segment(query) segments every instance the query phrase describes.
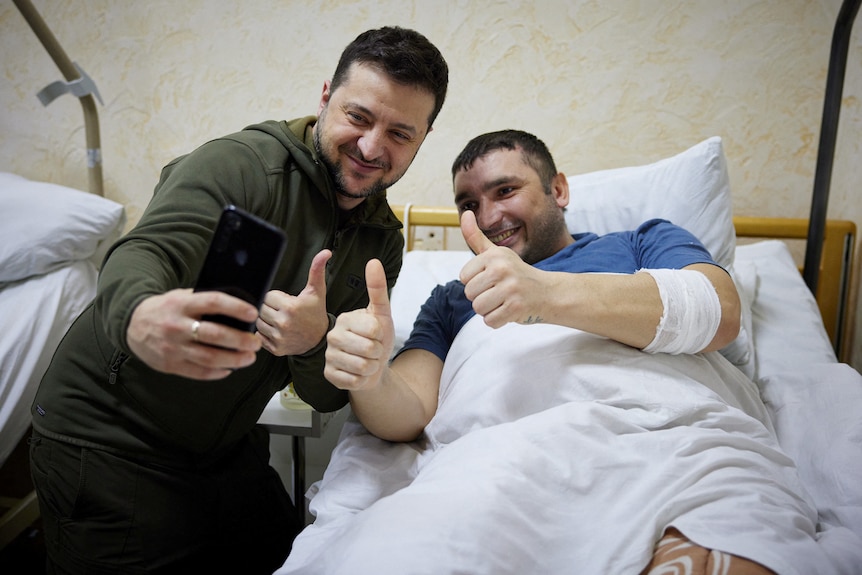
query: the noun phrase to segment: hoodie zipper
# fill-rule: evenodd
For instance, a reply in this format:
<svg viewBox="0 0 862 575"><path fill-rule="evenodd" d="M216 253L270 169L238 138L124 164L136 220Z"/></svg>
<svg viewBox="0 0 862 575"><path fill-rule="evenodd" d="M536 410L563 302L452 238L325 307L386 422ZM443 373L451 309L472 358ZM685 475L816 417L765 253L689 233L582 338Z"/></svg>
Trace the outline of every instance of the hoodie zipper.
<svg viewBox="0 0 862 575"><path fill-rule="evenodd" d="M120 369L123 363L128 359L129 355L124 352L120 352L115 358L110 367L110 371L108 377L108 383L112 385L116 384Z"/></svg>

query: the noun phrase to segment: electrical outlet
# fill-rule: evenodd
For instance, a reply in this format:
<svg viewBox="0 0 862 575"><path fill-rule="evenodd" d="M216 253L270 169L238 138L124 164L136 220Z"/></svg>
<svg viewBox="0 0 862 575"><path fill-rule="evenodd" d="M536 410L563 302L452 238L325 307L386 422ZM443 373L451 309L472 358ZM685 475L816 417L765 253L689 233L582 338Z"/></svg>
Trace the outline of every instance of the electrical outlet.
<svg viewBox="0 0 862 575"><path fill-rule="evenodd" d="M414 249L419 250L440 250L444 249L444 229L441 227L423 227L416 230L414 241Z"/></svg>

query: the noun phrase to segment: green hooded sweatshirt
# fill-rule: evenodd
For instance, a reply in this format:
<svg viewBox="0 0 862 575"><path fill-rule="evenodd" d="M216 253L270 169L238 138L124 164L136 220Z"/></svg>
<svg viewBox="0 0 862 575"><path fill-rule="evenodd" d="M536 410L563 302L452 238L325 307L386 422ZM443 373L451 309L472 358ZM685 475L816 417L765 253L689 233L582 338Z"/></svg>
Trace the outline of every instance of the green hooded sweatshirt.
<svg viewBox="0 0 862 575"><path fill-rule="evenodd" d="M337 389L323 378L325 340L303 356L276 357L261 348L254 364L218 381L198 381L155 371L134 357L124 338L133 311L144 298L176 288L192 288L223 207L231 203L263 218L287 232L287 248L272 287L296 296L306 285L312 258L325 247L334 251L327 268L327 306L331 327L337 314L367 306L364 266L371 257L383 261L390 291L401 268L403 243L400 224L382 195L367 199L349 215L340 213L331 181L314 150L312 134L314 116L286 122L266 122L209 142L165 166L150 203L136 227L112 247L101 270L96 298L69 329L42 381L32 407L33 425L39 433L55 439L156 460L200 464L219 456L253 427L271 396L292 381L299 396L320 411L333 411L347 404L347 393Z"/></svg>

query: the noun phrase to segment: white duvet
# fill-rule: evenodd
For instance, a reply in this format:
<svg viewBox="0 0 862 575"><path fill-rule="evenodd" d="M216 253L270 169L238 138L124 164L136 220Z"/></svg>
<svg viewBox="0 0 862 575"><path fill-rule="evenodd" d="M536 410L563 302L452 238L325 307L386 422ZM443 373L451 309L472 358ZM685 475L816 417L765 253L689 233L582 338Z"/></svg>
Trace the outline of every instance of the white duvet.
<svg viewBox="0 0 862 575"><path fill-rule="evenodd" d="M309 507L317 520L297 537L292 553L278 574L554 574L639 574L663 530L671 524L700 545L752 558L781 574L857 573L862 565L862 538L842 526L818 527L817 502L802 485L794 462L779 446L767 409L755 385L718 353L689 356L651 356L612 341L562 327L509 325L492 331L476 316L460 331L446 361L441 386L439 411L420 440L407 444L388 443L371 436L356 421L349 421Z"/></svg>

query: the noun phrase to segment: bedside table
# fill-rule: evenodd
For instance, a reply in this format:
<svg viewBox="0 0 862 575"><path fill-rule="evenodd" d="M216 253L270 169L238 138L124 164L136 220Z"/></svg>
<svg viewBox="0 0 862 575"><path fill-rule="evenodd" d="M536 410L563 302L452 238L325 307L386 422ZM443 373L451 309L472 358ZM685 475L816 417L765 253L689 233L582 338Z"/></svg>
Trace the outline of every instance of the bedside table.
<svg viewBox="0 0 862 575"><path fill-rule="evenodd" d="M294 503L301 519L301 523L305 525L305 458L306 454L305 445L305 437L320 438L335 413L320 413L309 406L295 409L286 407L281 404L281 390L271 398L257 422L273 434L292 436L293 480L293 491Z"/></svg>

